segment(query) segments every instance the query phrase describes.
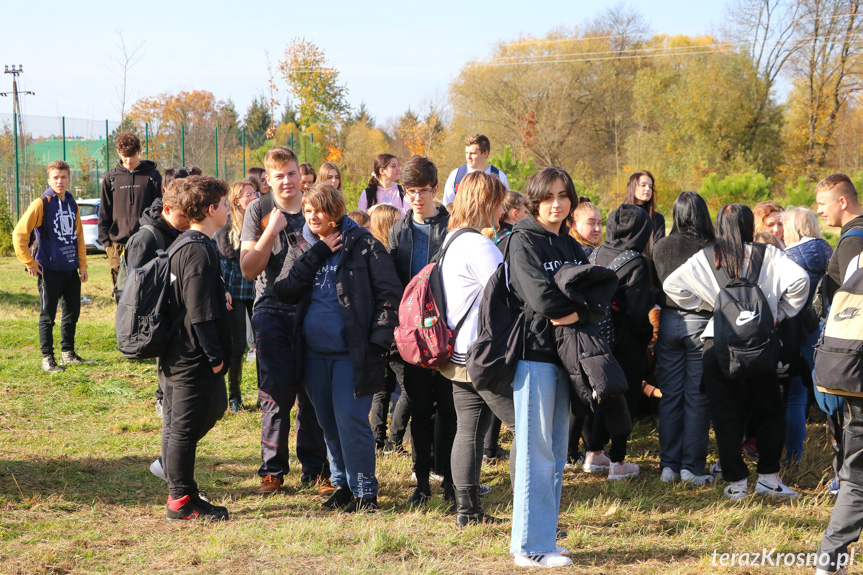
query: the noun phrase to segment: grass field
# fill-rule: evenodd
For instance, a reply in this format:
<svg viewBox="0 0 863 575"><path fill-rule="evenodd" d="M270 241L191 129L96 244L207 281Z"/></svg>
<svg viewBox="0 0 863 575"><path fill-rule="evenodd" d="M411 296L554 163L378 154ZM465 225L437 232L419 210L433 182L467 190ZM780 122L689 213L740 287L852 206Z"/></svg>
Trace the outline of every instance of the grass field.
<svg viewBox="0 0 863 575"><path fill-rule="evenodd" d="M382 510L376 514L353 516L322 512L315 494L300 490L296 467L286 479L286 494L265 500L257 496L260 428L260 412L229 413L198 446L197 481L215 503L228 506L232 520L219 525L170 524L165 521L166 484L149 474L148 465L159 454L160 422L154 411L155 364L124 361L115 349L109 273L105 256L93 256L84 294L94 302L82 307L76 350L96 364L71 368L52 378L41 372L37 330L38 300L35 283L14 258L0 260L0 574L181 573L513 573L508 526L457 529L438 492L433 505L424 511L406 511L401 505L410 494L410 459L389 455L378 460ZM645 574L650 573L813 573L814 567L722 567L713 565L713 552L759 552L764 548L796 553L816 550L833 505L818 487L830 466L823 425L810 424L803 464L784 473L786 482L805 493L798 501L774 501L753 495L737 504L726 501L719 486L695 487L662 484L658 478L658 444L653 427L641 422L630 445L631 460L643 467L639 477L614 483L576 471L566 471L561 518L575 565L565 573ZM511 517L511 495L506 463L483 468L483 481L494 488L483 505L496 516ZM244 386L245 404L255 405L253 372L247 370Z"/></svg>

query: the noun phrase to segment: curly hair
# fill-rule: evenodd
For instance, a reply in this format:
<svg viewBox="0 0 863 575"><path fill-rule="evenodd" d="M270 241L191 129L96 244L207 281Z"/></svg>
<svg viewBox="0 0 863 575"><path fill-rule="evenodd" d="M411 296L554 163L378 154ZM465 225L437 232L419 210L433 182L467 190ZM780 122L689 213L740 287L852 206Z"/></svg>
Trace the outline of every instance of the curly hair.
<svg viewBox="0 0 863 575"><path fill-rule="evenodd" d="M126 131L119 134L116 138L116 146L119 154L124 157L130 157L135 155L141 151L141 143L139 138L134 133Z"/></svg>

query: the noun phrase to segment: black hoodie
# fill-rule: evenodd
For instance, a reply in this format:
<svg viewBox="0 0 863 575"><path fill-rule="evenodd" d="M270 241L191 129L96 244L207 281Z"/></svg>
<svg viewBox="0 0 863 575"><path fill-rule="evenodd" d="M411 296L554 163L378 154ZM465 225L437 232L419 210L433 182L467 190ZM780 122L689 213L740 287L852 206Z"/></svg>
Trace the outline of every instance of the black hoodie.
<svg viewBox="0 0 863 575"><path fill-rule="evenodd" d="M162 178L153 161L141 160L134 170L129 171L120 163L106 173L102 181L98 225L98 238L104 247L115 243L125 245L129 238L138 230L139 221L146 208L150 207L155 199L162 197Z"/></svg>
<svg viewBox="0 0 863 575"><path fill-rule="evenodd" d="M127 241L125 254L127 269L138 268L155 258L158 247L158 241L154 235L147 230L135 234ZM161 198L157 198L150 207L145 210L139 221L139 232L141 226L148 225L155 227L155 233L159 234L166 250L172 244L179 234L177 230L171 227L161 214L163 207Z"/></svg>
<svg viewBox="0 0 863 575"><path fill-rule="evenodd" d="M557 287L554 277L555 271L565 263L584 264L588 262L579 244L570 235L566 225L562 225L558 234L553 234L541 226L533 216L529 215L513 225L513 233L506 238L510 241L508 259L511 282L516 299L524 308L526 325L524 347L524 359L560 365L554 327L549 320L562 318L574 312L584 313L587 309L575 303Z"/></svg>
<svg viewBox="0 0 863 575"><path fill-rule="evenodd" d="M614 298L614 316L616 335L616 347L620 347L630 336L645 343L651 339L653 330L648 317L649 312L654 306L656 292L650 285L650 269L646 258L639 257L630 261L617 271L619 286ZM643 253L647 247L653 234L653 227L648 212L635 205L623 204L609 214L606 226L606 242L596 250L596 261L598 265L608 266L618 255L627 250Z"/></svg>

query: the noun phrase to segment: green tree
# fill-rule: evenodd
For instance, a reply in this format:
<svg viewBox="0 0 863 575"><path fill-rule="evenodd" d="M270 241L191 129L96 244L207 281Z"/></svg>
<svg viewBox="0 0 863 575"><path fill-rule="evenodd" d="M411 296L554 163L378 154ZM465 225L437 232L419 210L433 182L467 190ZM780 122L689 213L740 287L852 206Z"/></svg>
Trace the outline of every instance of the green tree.
<svg viewBox="0 0 863 575"><path fill-rule="evenodd" d="M292 104L298 115L298 122L301 127L307 127L316 124L325 128L325 132L336 123L340 116L345 116L350 112L347 100L348 88L339 82L339 72L330 65L322 49L304 38L294 38L286 48L284 53L285 59L279 62L279 69L294 100Z"/></svg>
<svg viewBox="0 0 863 575"><path fill-rule="evenodd" d="M246 144L247 148L252 149L258 148L265 142L267 138L266 134L272 125L273 121L267 101L263 95L260 95L253 99L245 115L243 122L246 132Z"/></svg>

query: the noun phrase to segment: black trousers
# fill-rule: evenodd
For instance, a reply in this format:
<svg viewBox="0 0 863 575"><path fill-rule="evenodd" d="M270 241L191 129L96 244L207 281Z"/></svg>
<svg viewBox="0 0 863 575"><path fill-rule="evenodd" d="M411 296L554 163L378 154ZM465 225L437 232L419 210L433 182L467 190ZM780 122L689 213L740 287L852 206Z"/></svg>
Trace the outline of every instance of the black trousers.
<svg viewBox="0 0 863 575"><path fill-rule="evenodd" d="M39 319L39 330L40 344L42 356L54 355L53 331L58 303L62 302L62 311L60 331L61 337L61 351L75 351L75 341L76 325L80 315L81 299L81 282L78 270L66 271L56 271L43 267L37 282L41 301L41 311Z"/></svg>
<svg viewBox="0 0 863 575"><path fill-rule="evenodd" d="M173 381L162 377L163 389L162 463L169 485L170 496L175 499L188 495L197 495L198 489L194 476L197 443L209 432L223 415L227 407L226 387L223 376L214 374L210 377L181 381Z"/></svg>
<svg viewBox="0 0 863 575"><path fill-rule="evenodd" d="M622 368L628 384L628 389L625 395L626 401L631 417L635 417L642 396L641 385L644 378L645 366L645 354L649 341L641 340L634 338L629 338L618 342L614 350L614 356ZM593 419L593 427L590 433L588 449L593 452L603 449L606 443L611 439L611 445L608 456L611 461L617 463L624 461L627 451L627 446L629 435L622 435L610 436L606 425L604 404L600 404L595 411Z"/></svg>
<svg viewBox="0 0 863 575"><path fill-rule="evenodd" d="M230 398L241 399L240 385L242 380L243 364L243 356L247 348L246 319L252 317L253 300L241 300L233 299L232 308L229 314L232 344L230 365L228 373L229 393Z"/></svg>
<svg viewBox="0 0 863 575"><path fill-rule="evenodd" d="M741 452L744 435L748 425L753 418L756 424L755 434L758 439L759 460L757 466L758 473L770 474L779 472L785 432L785 414L778 378L774 372L747 379L730 379L725 377L720 369L712 338L705 342L703 356L703 388L708 397L723 477L726 481L733 482L746 478L750 472Z"/></svg>
<svg viewBox="0 0 863 575"><path fill-rule="evenodd" d="M452 481L450 462L453 442L456 434L456 411L453 401L453 384L438 372L405 363L403 384L411 414L412 460L419 487L426 488L430 471L432 467L432 453L434 453L434 470L448 482ZM436 425L439 430L436 435Z"/></svg>
<svg viewBox="0 0 863 575"><path fill-rule="evenodd" d="M843 439L844 463L839 473L840 489L828 526L823 536L819 549L819 563L818 568L834 573L840 567L839 563L844 553L847 560L848 544L858 541L863 525L863 398L855 397L845 397ZM761 448L761 440L759 436L759 452Z"/></svg>
<svg viewBox="0 0 863 575"><path fill-rule="evenodd" d="M290 414L293 405L297 403L297 454L304 480L314 480L319 476L330 477L330 472L323 432L318 422L314 408L298 377L293 352L293 338L292 319L287 316L263 312L254 313L252 321L256 336L256 351L259 373L259 397L261 402L262 418L261 451L262 463L258 472L259 476L272 475L282 478L289 470L289 452Z"/></svg>
<svg viewBox="0 0 863 575"><path fill-rule="evenodd" d="M371 411L370 412L370 424L375 440L377 448L382 448L387 440L387 422L390 405L391 397L397 386L399 381L403 378L404 364L400 362L390 361L387 365L385 373L385 389L373 395Z"/></svg>

